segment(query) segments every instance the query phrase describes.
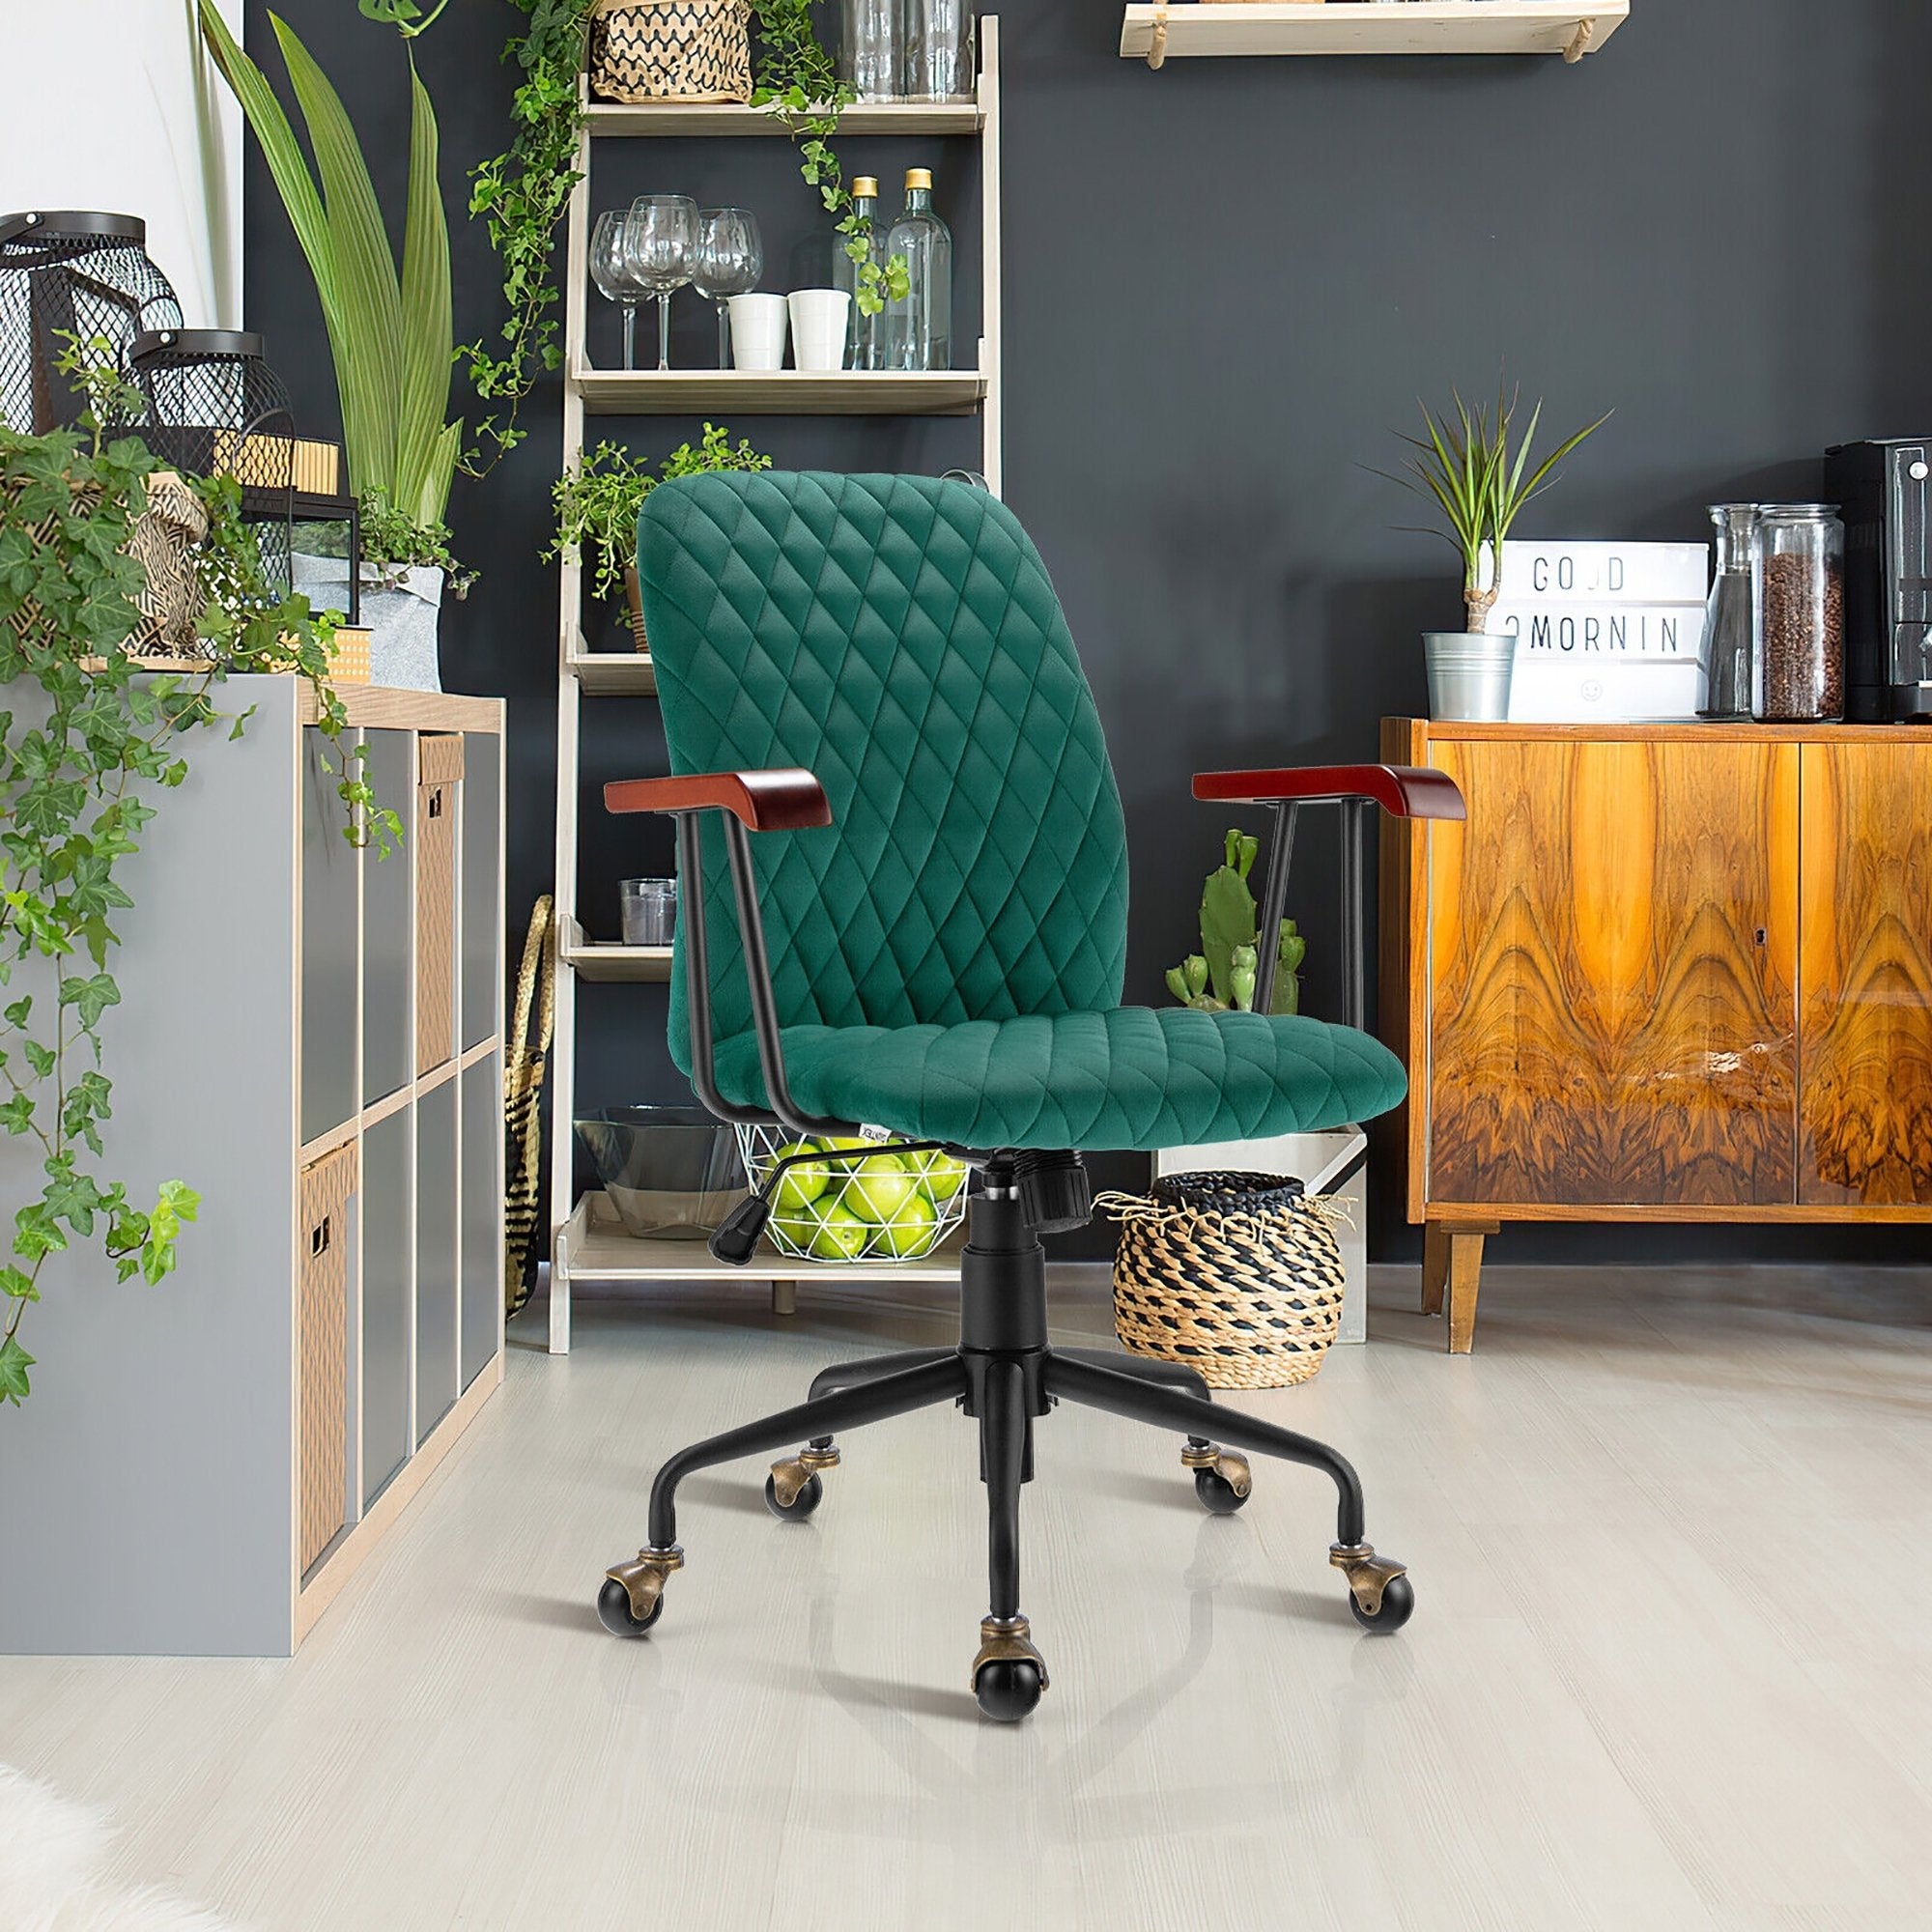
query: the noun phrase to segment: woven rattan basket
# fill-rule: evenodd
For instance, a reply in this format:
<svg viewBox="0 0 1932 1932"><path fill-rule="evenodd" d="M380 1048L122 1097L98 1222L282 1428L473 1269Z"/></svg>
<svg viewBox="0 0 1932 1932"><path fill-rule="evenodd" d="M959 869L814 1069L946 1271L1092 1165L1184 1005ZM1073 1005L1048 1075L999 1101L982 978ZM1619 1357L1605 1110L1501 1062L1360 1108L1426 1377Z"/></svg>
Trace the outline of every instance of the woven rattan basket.
<svg viewBox="0 0 1932 1932"><path fill-rule="evenodd" d="M746 0L602 0L592 23L589 52L589 89L594 99L637 104L653 101L747 102L752 93Z"/></svg>
<svg viewBox="0 0 1932 1932"><path fill-rule="evenodd" d="M1128 1352L1189 1365L1214 1388L1280 1388L1316 1374L1338 1327L1346 1281L1331 1202L1306 1196L1298 1180L1249 1173L1195 1171L1156 1179L1151 1197L1104 1194L1096 1205L1118 1217L1122 1226L1114 1273L1116 1328Z"/></svg>
<svg viewBox="0 0 1932 1932"><path fill-rule="evenodd" d="M555 956L552 898L547 894L535 901L516 987L515 1014L505 1055L504 1093L506 1142L505 1259L505 1312L510 1317L520 1312L532 1293L542 1253L542 1142L540 1101L554 1024Z"/></svg>

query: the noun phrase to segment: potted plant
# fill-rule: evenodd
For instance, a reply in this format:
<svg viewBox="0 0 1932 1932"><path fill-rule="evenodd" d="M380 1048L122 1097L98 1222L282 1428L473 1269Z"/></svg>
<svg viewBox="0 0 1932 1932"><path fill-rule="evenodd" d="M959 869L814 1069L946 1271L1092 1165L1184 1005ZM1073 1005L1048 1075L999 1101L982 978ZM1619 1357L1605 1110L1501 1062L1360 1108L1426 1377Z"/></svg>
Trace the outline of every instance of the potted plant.
<svg viewBox="0 0 1932 1932"><path fill-rule="evenodd" d="M622 590L625 615L636 650L647 649L635 559L637 521L643 502L660 482L711 470L755 471L770 469L773 460L741 439L734 447L724 428L706 422L698 444L683 443L664 457L656 469L622 446L605 440L553 486L557 532L544 558L552 561L568 553L587 569L592 597L607 604Z"/></svg>
<svg viewBox="0 0 1932 1932"><path fill-rule="evenodd" d="M360 502L366 579L362 606L377 683L440 689L436 644L439 611L445 586L460 596L469 581L455 569L444 517L464 427L446 417L454 354L449 246L438 172L439 136L434 109L411 57L412 122L402 259L399 271L363 153L337 92L285 21L270 15L315 159L314 170L264 74L235 42L213 0L199 0L202 36L256 137L315 280L333 359L351 485ZM385 0L374 0L362 10L413 37L437 17L405 18ZM298 585L323 591L343 581L339 563L298 567Z"/></svg>
<svg viewBox="0 0 1932 1932"><path fill-rule="evenodd" d="M1258 908L1247 880L1260 848L1258 838L1232 828L1225 835L1224 862L1206 881L1199 912L1202 950L1166 973L1168 989L1183 1004L1206 1011L1253 1010L1259 977ZM1274 940L1276 965L1268 1012L1292 1015L1298 1011L1299 971L1307 947L1293 919L1283 919Z"/></svg>
<svg viewBox="0 0 1932 1932"><path fill-rule="evenodd" d="M1514 637L1488 632L1487 621L1501 587L1503 544L1523 506L1549 486L1558 464L1607 420L1607 412L1569 438L1532 469L1529 463L1543 405L1539 399L1518 441L1513 438L1520 392L1500 390L1492 416L1485 405L1471 412L1456 392L1453 412L1436 415L1424 404L1425 438L1403 437L1414 452L1394 480L1433 502L1441 522L1422 527L1422 533L1441 535L1458 551L1463 568L1464 631L1424 633L1433 718L1501 721L1507 717Z"/></svg>

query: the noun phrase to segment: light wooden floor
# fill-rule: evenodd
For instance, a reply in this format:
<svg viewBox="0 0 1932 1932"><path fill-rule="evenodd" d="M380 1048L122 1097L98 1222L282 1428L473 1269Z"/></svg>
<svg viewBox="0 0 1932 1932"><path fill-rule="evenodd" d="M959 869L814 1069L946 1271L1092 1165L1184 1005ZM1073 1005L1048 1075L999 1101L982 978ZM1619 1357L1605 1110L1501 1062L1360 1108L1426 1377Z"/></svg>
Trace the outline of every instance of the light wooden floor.
<svg viewBox="0 0 1932 1932"><path fill-rule="evenodd" d="M1040 1713L1018 1730L981 1724L964 1681L983 1604L983 1522L968 1425L947 1411L856 1435L811 1526L771 1523L753 1469L693 1479L679 1528L690 1558L648 1642L606 1637L588 1608L602 1567L636 1548L653 1459L683 1439L793 1400L817 1365L871 1347L946 1340L937 1307L808 1295L795 1321L684 1298L580 1302L573 1356L545 1357L541 1311L524 1319L506 1387L384 1553L355 1580L294 1663L0 1661L0 1758L117 1814L126 1877L165 1884L268 1932L655 1926L757 1932L1009 1926L1247 1932L1247 1928L1858 1928L1932 1923L1932 1287L1923 1273L1491 1273L1473 1359L1445 1358L1438 1326L1408 1312L1412 1276L1380 1282L1370 1348L1340 1352L1307 1388L1245 1401L1345 1446L1366 1475L1372 1538L1413 1567L1419 1609L1399 1638L1358 1637L1326 1560L1331 1492L1311 1473L1267 1467L1241 1517L1203 1517L1168 1439L1065 1407L1039 1428L1039 1477L1026 1496L1027 1604L1054 1677ZM1091 1280L1056 1302L1069 1335L1105 1329Z"/></svg>

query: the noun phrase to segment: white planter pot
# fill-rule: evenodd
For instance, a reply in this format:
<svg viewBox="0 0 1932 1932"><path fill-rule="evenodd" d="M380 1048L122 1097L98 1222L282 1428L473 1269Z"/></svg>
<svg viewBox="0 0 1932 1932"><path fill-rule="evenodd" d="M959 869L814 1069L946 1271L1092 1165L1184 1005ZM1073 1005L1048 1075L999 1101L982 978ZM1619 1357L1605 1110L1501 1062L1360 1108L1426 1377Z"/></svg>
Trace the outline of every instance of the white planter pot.
<svg viewBox="0 0 1932 1932"><path fill-rule="evenodd" d="M359 621L371 632L371 683L396 689L440 692L438 628L445 574L434 566L383 570L364 565ZM309 598L314 608L346 611L349 605L348 566L344 559L316 556L297 552L293 559L294 589Z"/></svg>

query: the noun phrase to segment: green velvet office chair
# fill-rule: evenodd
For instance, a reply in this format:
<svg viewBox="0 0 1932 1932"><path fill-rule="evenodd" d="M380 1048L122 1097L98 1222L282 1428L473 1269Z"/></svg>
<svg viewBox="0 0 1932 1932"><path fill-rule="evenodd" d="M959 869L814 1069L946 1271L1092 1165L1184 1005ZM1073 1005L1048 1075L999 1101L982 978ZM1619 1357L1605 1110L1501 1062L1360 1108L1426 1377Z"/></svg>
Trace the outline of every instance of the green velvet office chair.
<svg viewBox="0 0 1932 1932"><path fill-rule="evenodd" d="M930 1405L959 1404L976 1422L990 1516L991 1604L971 1675L981 1710L997 1719L1024 1718L1048 1683L1019 1596L1019 1506L1035 1423L1060 1399L1174 1430L1207 1508L1238 1509L1252 1487L1244 1449L1323 1469L1340 1492L1334 1561L1359 1623L1380 1633L1405 1623L1414 1601L1405 1570L1368 1545L1356 1473L1328 1446L1211 1402L1191 1367L1049 1346L1041 1234L1070 1230L1092 1217L1083 1152L1168 1148L1330 1127L1383 1113L1405 1094L1400 1062L1361 1031L1360 852L1366 811L1461 817L1456 786L1439 773L1380 767L1220 774L1195 780L1196 796L1274 807L1279 821L1260 930L1280 920L1294 807L1315 800L1342 805L1354 1028L1304 1018L1235 1013L1122 1006L1128 872L1122 814L1096 711L1044 565L1010 513L981 489L921 477L708 474L666 484L649 497L638 531L644 610L673 775L607 786L610 810L672 814L684 891L669 1010L670 1049L709 1110L726 1121L778 1121L801 1135L883 1127L898 1145L942 1146L974 1163L958 1345L828 1368L801 1406L681 1451L655 1477L644 1549L606 1574L599 1613L617 1634L641 1634L664 1614L666 1578L680 1566L674 1491L692 1470L804 1443L775 1466L765 1493L775 1515L798 1520L818 1507L838 1433ZM712 1241L723 1258L748 1262L770 1209L755 1194Z"/></svg>

